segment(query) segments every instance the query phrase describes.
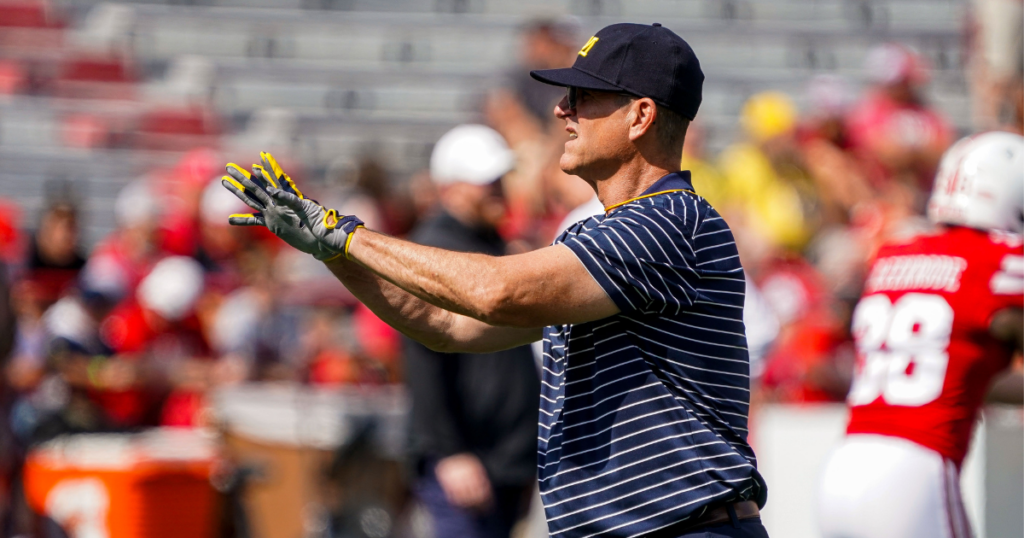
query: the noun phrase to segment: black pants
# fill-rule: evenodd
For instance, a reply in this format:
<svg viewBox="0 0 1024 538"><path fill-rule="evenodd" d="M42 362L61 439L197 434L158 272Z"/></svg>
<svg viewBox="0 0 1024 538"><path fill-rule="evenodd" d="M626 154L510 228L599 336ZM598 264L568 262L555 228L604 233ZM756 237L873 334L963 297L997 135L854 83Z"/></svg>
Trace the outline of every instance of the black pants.
<svg viewBox="0 0 1024 538"><path fill-rule="evenodd" d="M735 525L731 522L727 522L710 526L698 528L678 536L678 538L768 538L768 534L759 517L735 521Z"/></svg>
<svg viewBox="0 0 1024 538"><path fill-rule="evenodd" d="M414 496L431 517L436 538L508 538L515 524L527 511L533 491L533 483L520 486L501 486L492 488L493 504L491 508L483 511L466 510L450 504L434 473L433 465L429 465L426 474L418 480L413 489Z"/></svg>

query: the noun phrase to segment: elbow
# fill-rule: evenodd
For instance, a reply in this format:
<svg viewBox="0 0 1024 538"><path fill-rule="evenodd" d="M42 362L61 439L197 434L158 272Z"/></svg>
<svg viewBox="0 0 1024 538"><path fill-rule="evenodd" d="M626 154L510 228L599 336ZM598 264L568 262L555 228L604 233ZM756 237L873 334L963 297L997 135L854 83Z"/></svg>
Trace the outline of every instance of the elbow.
<svg viewBox="0 0 1024 538"><path fill-rule="evenodd" d="M421 340L420 343L432 351L440 353L452 353L457 351L452 340L449 338L436 338L438 339Z"/></svg>
<svg viewBox="0 0 1024 538"><path fill-rule="evenodd" d="M452 353L457 351L455 325L455 321L451 312L441 310L439 312L440 316L435 316L433 322L433 330L419 333L414 335L406 332L406 335L432 351L443 353Z"/></svg>
<svg viewBox="0 0 1024 538"><path fill-rule="evenodd" d="M515 285L507 282L495 282L478 287L474 292L477 302L476 312L474 317L490 325L518 328L531 328L537 325L527 316L519 293Z"/></svg>

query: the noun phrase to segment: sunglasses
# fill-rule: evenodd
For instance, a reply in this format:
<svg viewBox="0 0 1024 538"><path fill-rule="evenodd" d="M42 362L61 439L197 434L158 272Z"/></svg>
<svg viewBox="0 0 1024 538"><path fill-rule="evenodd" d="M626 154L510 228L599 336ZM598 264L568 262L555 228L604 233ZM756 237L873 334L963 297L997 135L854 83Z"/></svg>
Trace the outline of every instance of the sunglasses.
<svg viewBox="0 0 1024 538"><path fill-rule="evenodd" d="M566 86L566 98L569 109L575 109L577 106L579 94L581 90L579 88L571 86ZM621 92L616 92L615 95L622 95L630 97L635 97L629 93Z"/></svg>
<svg viewBox="0 0 1024 538"><path fill-rule="evenodd" d="M577 104L578 88L571 86L566 86L566 97L568 104L569 109L575 109Z"/></svg>

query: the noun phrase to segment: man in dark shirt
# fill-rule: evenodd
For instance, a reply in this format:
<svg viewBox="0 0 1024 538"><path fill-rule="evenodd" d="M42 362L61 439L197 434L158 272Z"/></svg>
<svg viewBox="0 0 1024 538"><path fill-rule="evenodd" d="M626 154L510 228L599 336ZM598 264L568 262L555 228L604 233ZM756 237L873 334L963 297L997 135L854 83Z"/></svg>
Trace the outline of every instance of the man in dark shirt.
<svg viewBox="0 0 1024 538"><path fill-rule="evenodd" d="M266 226L289 244L320 259L352 293L390 325L435 350L491 353L544 338L538 435L538 479L552 538L618 537L623 538L768 538L759 516L768 494L747 439L749 362L742 316L745 291L742 266L729 227L709 203L693 191L689 172L680 169L684 132L700 106L704 76L694 52L682 38L660 25L620 24L604 27L583 45L572 68L531 72L536 79L568 89L552 113L565 123L567 136L559 164L564 172L579 176L593 187L606 211L571 226L549 247L522 254L496 257L419 245L367 230L360 218L325 208L303 196L278 165L258 179L232 164L222 183L255 211L228 217L235 225Z"/></svg>
<svg viewBox="0 0 1024 538"><path fill-rule="evenodd" d="M411 422L411 455L416 471L415 495L433 518L436 536L483 537L506 538L516 520L526 509L536 474L536 408L539 395L539 377L528 345L484 354L441 353L405 338L405 377L412 399ZM410 237L414 242L455 251L480 253L496 256L505 255L505 243L494 228L504 209L499 178L512 168L513 157L501 137L491 129L478 125L461 125L440 138L431 159L431 176L440 194L438 212L415 229Z"/></svg>

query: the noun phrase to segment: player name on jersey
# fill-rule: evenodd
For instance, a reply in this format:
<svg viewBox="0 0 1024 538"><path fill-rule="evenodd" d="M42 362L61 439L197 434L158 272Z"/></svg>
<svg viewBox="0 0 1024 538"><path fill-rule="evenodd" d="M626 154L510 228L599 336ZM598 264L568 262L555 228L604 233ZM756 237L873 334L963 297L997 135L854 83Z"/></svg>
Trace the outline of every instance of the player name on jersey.
<svg viewBox="0 0 1024 538"><path fill-rule="evenodd" d="M960 279L967 266L967 261L960 257L940 255L906 255L879 259L872 269L865 286L868 293L886 290L934 290L954 292L960 288Z"/></svg>

